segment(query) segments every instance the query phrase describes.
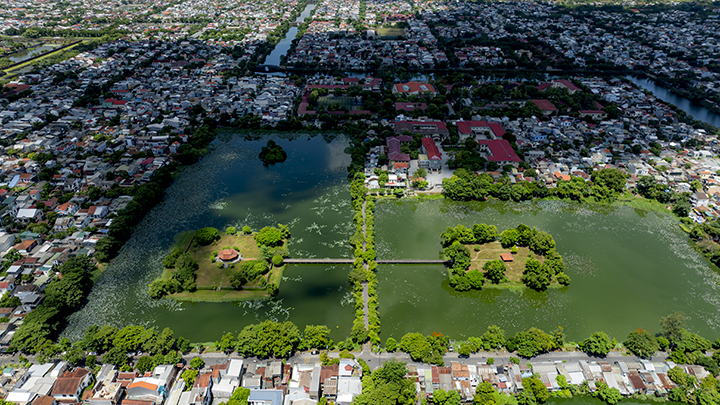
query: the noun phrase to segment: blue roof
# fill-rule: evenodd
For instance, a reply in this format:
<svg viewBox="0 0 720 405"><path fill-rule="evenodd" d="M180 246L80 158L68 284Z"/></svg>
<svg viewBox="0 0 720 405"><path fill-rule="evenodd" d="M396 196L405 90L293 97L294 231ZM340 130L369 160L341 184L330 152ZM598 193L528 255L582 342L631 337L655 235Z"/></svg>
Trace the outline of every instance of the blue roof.
<svg viewBox="0 0 720 405"><path fill-rule="evenodd" d="M283 396L282 391L278 390L263 390L251 389L249 399L248 397L249 402L256 401L271 401L270 405L282 405Z"/></svg>

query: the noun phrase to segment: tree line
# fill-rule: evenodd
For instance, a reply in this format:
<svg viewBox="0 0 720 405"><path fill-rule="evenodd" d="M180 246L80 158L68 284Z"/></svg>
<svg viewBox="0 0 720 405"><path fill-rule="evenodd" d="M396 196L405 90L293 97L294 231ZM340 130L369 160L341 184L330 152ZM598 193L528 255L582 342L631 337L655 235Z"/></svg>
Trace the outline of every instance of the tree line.
<svg viewBox="0 0 720 405"><path fill-rule="evenodd" d="M585 201L609 203L615 200L625 189L626 181L626 175L618 169L603 169L593 172L591 178L592 184L577 176L573 177L569 180L558 180L557 187L550 189L543 182L535 181L523 181L512 184L508 175L503 175L497 180L487 173L476 174L464 169L457 169L451 177L443 180L443 195L453 200L459 201L486 200L490 198L495 198L505 201L522 201L540 198L553 197L578 201ZM527 179L538 175L534 169L528 169L523 173ZM508 173L512 168L504 168L504 172Z"/></svg>

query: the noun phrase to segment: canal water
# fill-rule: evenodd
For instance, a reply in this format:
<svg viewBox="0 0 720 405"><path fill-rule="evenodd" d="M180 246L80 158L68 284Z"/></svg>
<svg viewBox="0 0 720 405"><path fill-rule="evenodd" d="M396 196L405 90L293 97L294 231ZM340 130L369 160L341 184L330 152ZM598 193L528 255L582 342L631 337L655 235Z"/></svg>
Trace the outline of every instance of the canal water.
<svg viewBox="0 0 720 405"><path fill-rule="evenodd" d="M631 76L626 76L625 78L638 86L650 91L658 98L666 102L671 103L687 113L695 119L720 127L720 115L714 113L710 110L672 92L666 88L659 86L653 81L649 79L641 79Z"/></svg>
<svg viewBox="0 0 720 405"><path fill-rule="evenodd" d="M284 39L281 40L267 57L263 63L265 65L271 65L280 66L280 58L287 53L298 32L298 27L292 26L288 31ZM317 4L308 4L295 22L300 23L304 22L305 18L309 17L311 13L315 8Z"/></svg>
<svg viewBox="0 0 720 405"><path fill-rule="evenodd" d="M349 335L354 312L354 302L347 286L348 266L289 266L276 299L229 303L178 303L170 300L152 301L147 294L147 284L162 273L161 260L169 251L179 233L210 226L218 228L250 226L255 230L280 223L289 224L292 235L289 247L294 257L351 257L348 240L354 229L346 168L351 159L344 151L349 142L343 138L327 141L320 137L303 136L293 140L273 137L289 154L286 162L266 167L258 160L258 153L267 140L247 141L241 135L223 134L214 143L215 149L197 164L185 169L167 190L165 200L150 211L116 258L111 261L90 294L88 305L71 316L64 335L78 338L90 324L110 324L120 327L130 324L171 328L179 335L194 341L213 341L227 331L237 332L248 324L270 319L281 321L290 320L302 328L307 324L325 324L333 328L333 339L343 339Z"/></svg>
<svg viewBox="0 0 720 405"><path fill-rule="evenodd" d="M440 234L449 226L483 223L496 225L500 231L523 223L551 233L567 266L566 272L572 280L570 286L545 292L486 289L481 291L461 293L449 288L445 266L380 265L378 269L378 298L383 337L399 338L407 332L442 333L457 338L480 335L489 324L497 324L511 334L534 326L550 331L562 326L570 341L580 341L596 331L602 330L621 341L634 329L643 328L657 333L660 318L678 310L688 314L688 328L714 340L720 331L720 315L717 310L720 300L720 277L688 243L688 239L671 217L624 207L610 207L555 201L515 203L498 202L400 201L378 203L375 216L378 258L438 259L441 250Z"/></svg>
<svg viewBox="0 0 720 405"><path fill-rule="evenodd" d="M62 44L46 44L35 48L30 49L14 54L8 58L14 63L21 62L51 50L59 48Z"/></svg>

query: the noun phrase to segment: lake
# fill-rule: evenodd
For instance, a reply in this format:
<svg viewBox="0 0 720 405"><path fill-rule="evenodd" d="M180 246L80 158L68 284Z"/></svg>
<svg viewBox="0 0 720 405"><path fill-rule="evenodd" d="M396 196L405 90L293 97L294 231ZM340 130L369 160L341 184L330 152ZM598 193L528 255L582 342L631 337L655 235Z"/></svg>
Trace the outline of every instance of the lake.
<svg viewBox="0 0 720 405"><path fill-rule="evenodd" d="M333 329L333 338L344 338L350 333L355 303L347 286L348 266L288 266L277 298L236 303L180 303L168 300L152 301L146 293L147 285L162 272L161 260L169 251L178 233L210 226L223 230L227 227L249 225L255 230L280 223L290 224L292 236L289 247L294 257L351 257L348 239L354 230L346 168L351 159L343 150L349 145L344 137L326 142L322 137L291 139L273 137L289 154L286 162L264 168L257 154L268 138L258 141L246 141L242 136L225 133L214 142L215 149L197 164L185 169L167 190L165 200L150 211L116 258L111 261L90 294L88 305L70 317L65 336L77 337L91 324L110 324L120 327L130 324L172 328L176 333L193 341L213 341L227 331L238 331L248 324L270 319L292 321L302 328L307 324L326 324Z"/></svg>
<svg viewBox="0 0 720 405"><path fill-rule="evenodd" d="M510 333L536 326L549 331L562 325L570 340L581 340L600 329L621 340L635 327L657 331L659 318L679 309L689 315L688 328L714 340L720 328L720 279L701 255L694 251L672 217L624 207L608 207L557 201L515 203L389 200L378 204L375 217L378 258L438 259L441 233L447 226L482 222L496 225L501 230L524 223L552 233L572 279L570 287L543 292L488 289L460 294L449 289L445 267L434 265L383 265L378 267L378 294L383 339L413 331L428 333L436 331L458 338L480 334L488 324L498 324ZM130 324L170 328L193 341L213 341L228 331L237 332L247 325L267 319L294 321L301 329L308 324L327 324L334 340L347 338L352 324L354 303L346 281L350 266L293 265L286 270L278 298L234 303L180 303L170 300L152 301L146 293L147 285L162 272L161 259L169 252L178 234L210 225L222 230L229 226L259 228L280 223L289 224L292 234L289 248L293 257L352 257L348 239L354 230L346 168L351 159L344 151L349 142L342 137L327 141L321 137L289 139L271 135L261 140L245 140L242 135L223 132L213 144L216 148L197 164L186 168L167 190L164 201L150 211L116 258L111 261L91 292L86 307L71 316L64 336L79 337L87 325L108 323L120 327ZM256 155L269 137L277 141L289 154L286 162L264 167Z"/></svg>
<svg viewBox="0 0 720 405"><path fill-rule="evenodd" d="M542 292L490 289L461 293L449 288L445 266L429 265L383 265L378 268L378 290L383 339L417 331L427 334L436 331L457 338L481 334L489 324L497 324L510 333L536 326L549 332L562 325L569 340L578 341L601 329L621 341L636 327L658 332L660 318L678 310L688 314L688 328L714 340L720 329L719 299L720 279L701 255L695 252L673 218L624 207L608 207L559 201L517 202L389 201L377 205L375 217L378 258L438 259L440 250L440 233L450 226L484 223L496 225L500 231L523 223L551 233L557 242L557 251L563 255L572 282L569 287Z"/></svg>

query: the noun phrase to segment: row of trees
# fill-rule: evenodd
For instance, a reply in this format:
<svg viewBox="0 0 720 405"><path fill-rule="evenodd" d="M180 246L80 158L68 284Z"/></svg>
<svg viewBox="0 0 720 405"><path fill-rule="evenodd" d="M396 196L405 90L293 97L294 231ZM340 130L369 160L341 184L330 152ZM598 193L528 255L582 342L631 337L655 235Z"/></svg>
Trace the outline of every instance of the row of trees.
<svg viewBox="0 0 720 405"><path fill-rule="evenodd" d="M563 199L569 199L579 201L590 201L608 203L614 201L624 189L626 181L624 173L617 169L603 169L592 174L592 185L579 177L573 177L568 181L559 181L556 188L550 189L541 182L533 182L527 181L511 184L509 177L505 176L496 181L493 177L486 173L475 174L464 169L457 169L451 177L443 180L443 194L450 199L458 201L485 200L491 197L506 201L510 200L521 201L554 196Z"/></svg>
<svg viewBox="0 0 720 405"><path fill-rule="evenodd" d="M172 181L172 173L177 167L177 163L172 163L155 171L150 181L146 184L129 189L129 194L133 195L133 200L129 202L125 208L120 211L110 226L108 234L96 244L95 259L105 263L115 256L126 240L131 236L134 229L147 212L161 200L164 194L164 189L168 187ZM183 164L194 164L204 152L206 147L215 137L214 123L203 125L197 128L189 139L189 143L184 143L178 148L177 161Z"/></svg>
<svg viewBox="0 0 720 405"><path fill-rule="evenodd" d="M351 204L354 214L353 221L355 225L355 231L349 241L354 247L354 259L353 268L349 275L348 280L352 287L355 301L355 315L351 332L351 338L356 343L362 343L369 340L375 343L379 343L380 324L376 286L377 282L375 271L377 265L375 261L376 255L374 244L374 215L375 201L368 196L368 191L364 184L364 177L363 173L357 173L351 183ZM367 315L365 311L365 301L363 295L363 288L367 288Z"/></svg>

